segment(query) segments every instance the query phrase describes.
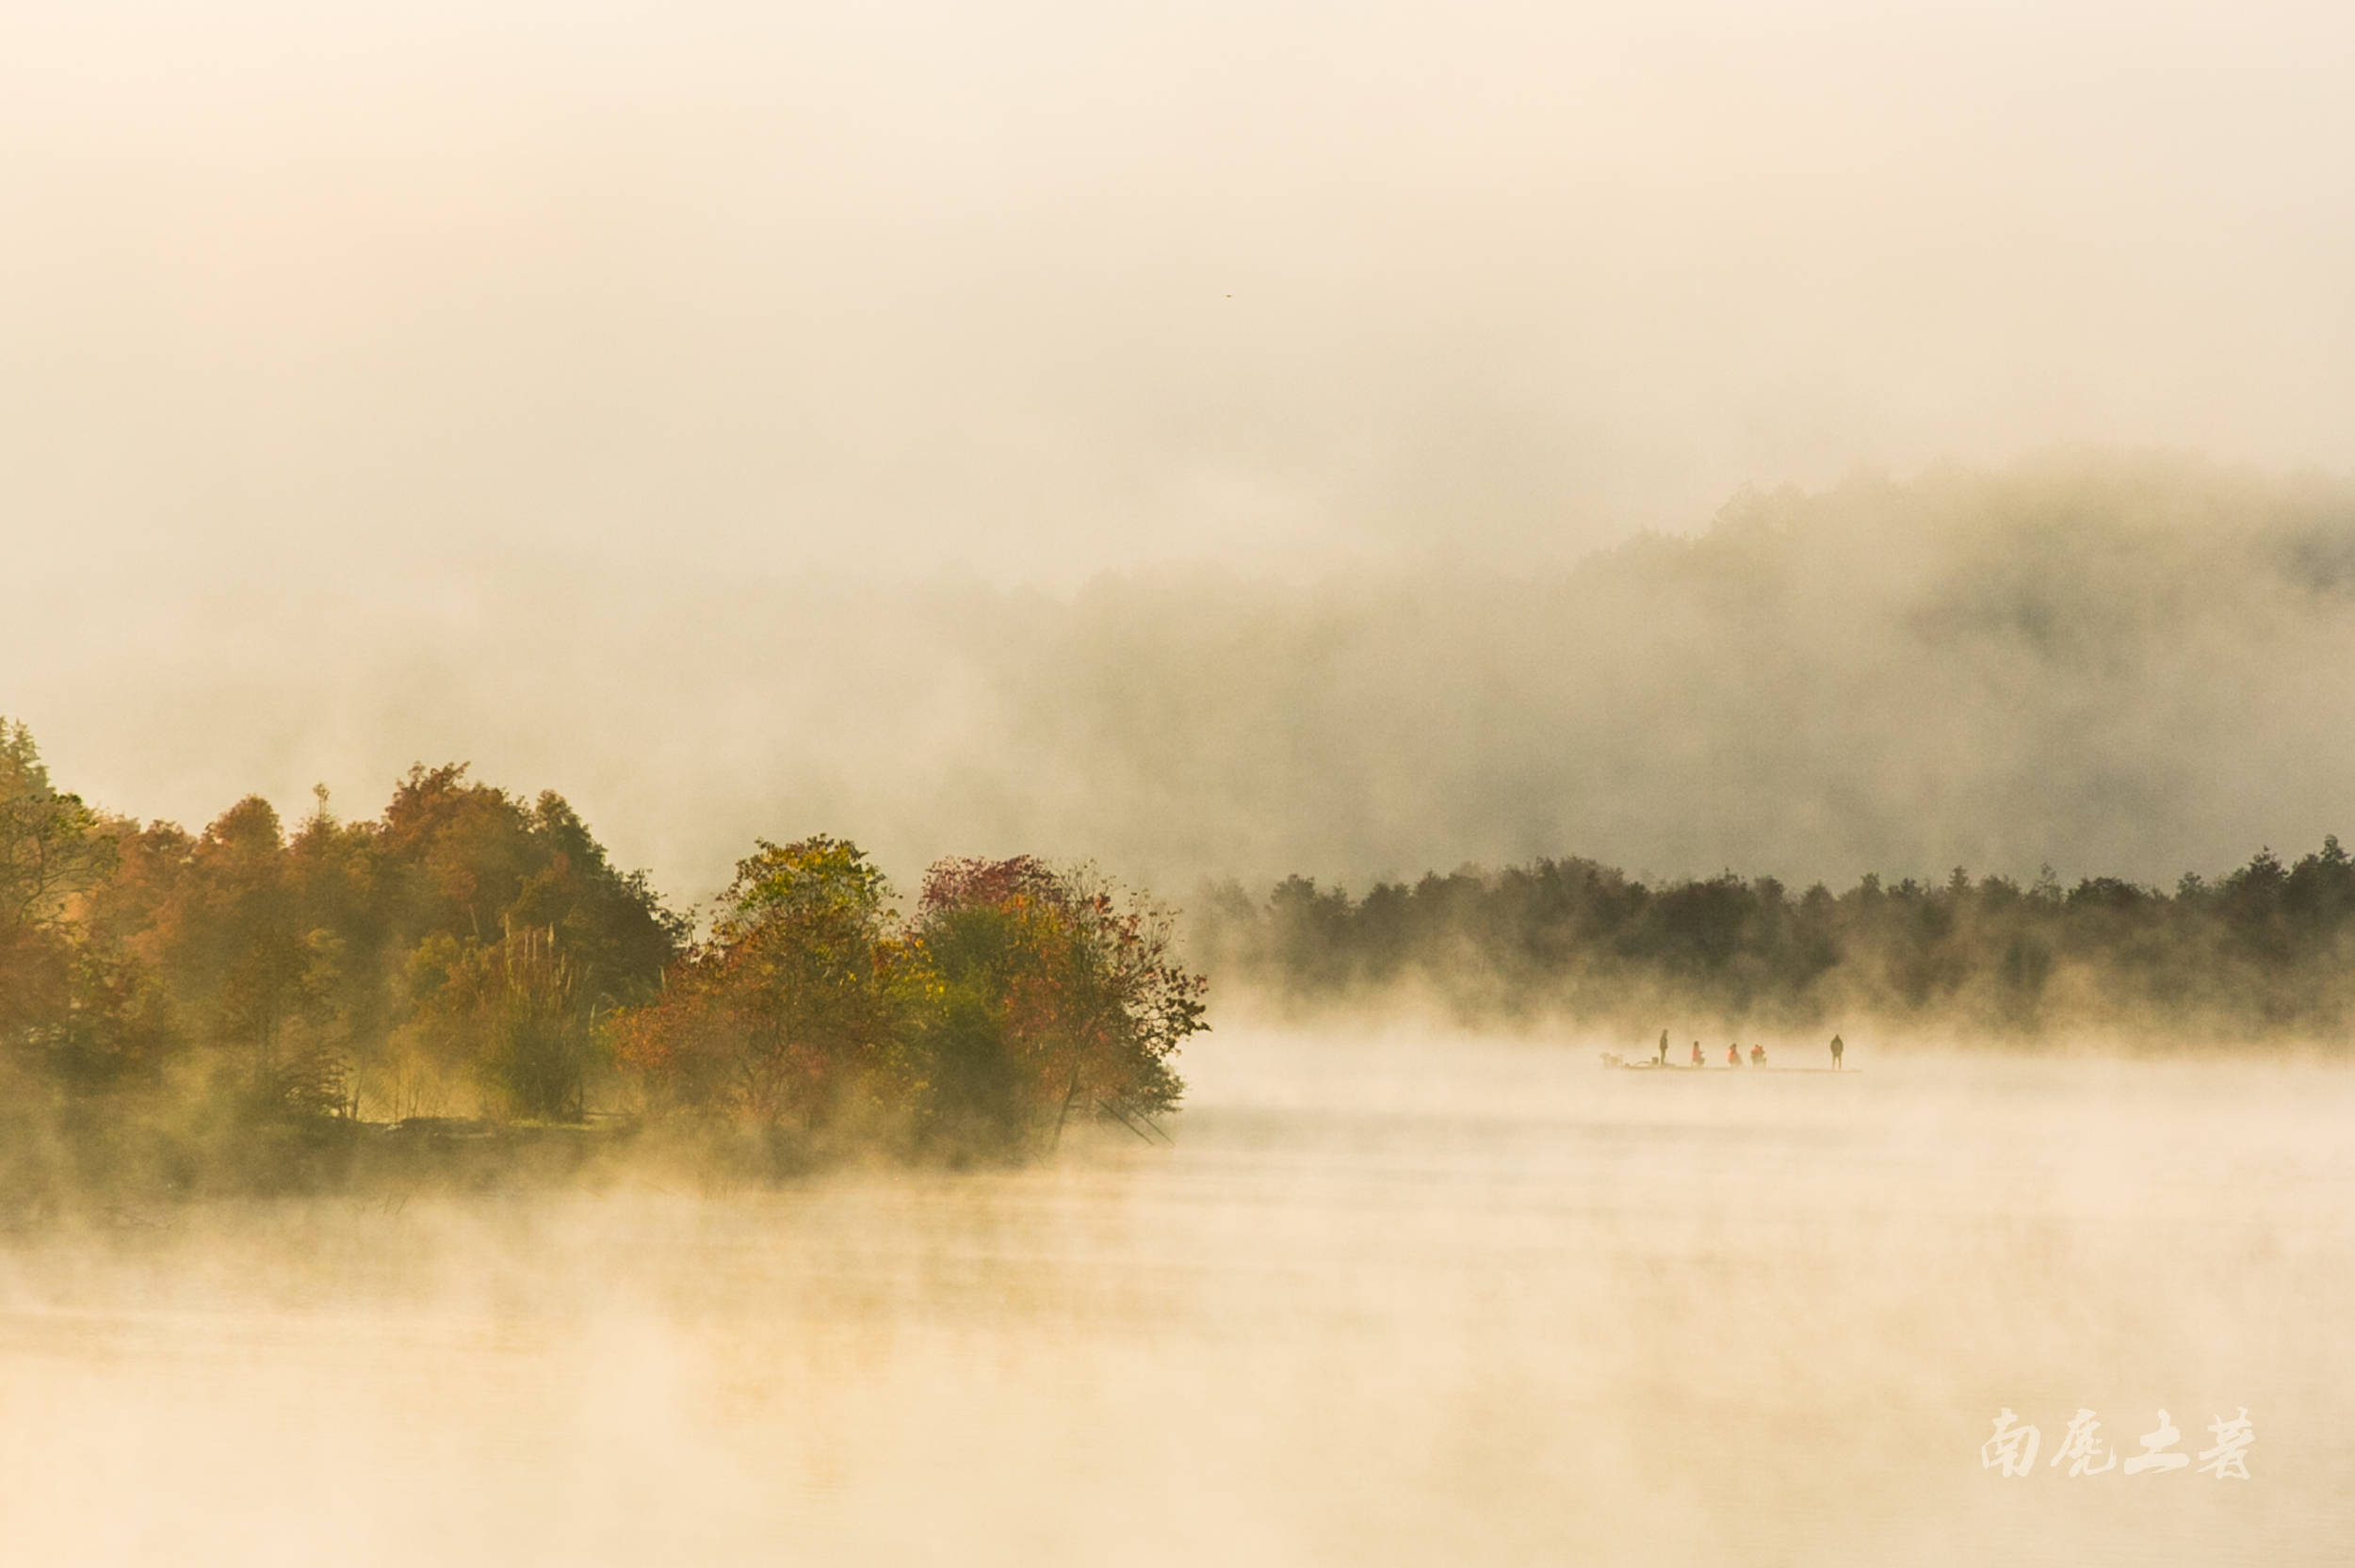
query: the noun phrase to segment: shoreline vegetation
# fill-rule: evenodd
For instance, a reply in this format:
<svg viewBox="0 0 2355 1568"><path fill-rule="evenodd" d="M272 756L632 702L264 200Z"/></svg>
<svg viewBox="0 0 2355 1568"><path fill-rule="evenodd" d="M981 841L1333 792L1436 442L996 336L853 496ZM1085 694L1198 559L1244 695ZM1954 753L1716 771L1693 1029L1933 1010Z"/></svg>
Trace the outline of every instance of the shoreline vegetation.
<svg viewBox="0 0 2355 1568"><path fill-rule="evenodd" d="M1593 860L1543 859L1494 872L1474 868L1374 884L1361 897L1292 876L1257 898L1232 881L1201 888L1189 927L1192 950L1222 986L1281 1019L1411 1008L1469 1026L1565 1026L1624 1043L1631 1056L1647 1056L1665 1023L1678 1061L1696 1033L1719 1055L1727 1040L1776 1036L1819 1054L1830 1034L1952 1032L2002 1046L2103 1038L2153 1050L2218 1043L2346 1045L2355 1039L2355 861L2332 835L2317 849L2286 863L2268 848L2217 881L2187 872L2171 893L2107 877L2061 885L2048 867L2030 884L1957 868L1941 882L1864 877L1842 892L1819 883L1795 893L1772 877L1720 876L1653 885Z"/></svg>
<svg viewBox="0 0 2355 1568"><path fill-rule="evenodd" d="M857 1157L956 1165L1015 1160L1053 1143L1077 1123L1105 1121L1149 1140L1184 1091L1170 1059L1204 1024L1206 980L1178 961L1174 912L1094 872L1025 858L938 862L904 916L883 875L855 845L821 835L755 847L713 908L703 936L638 873L618 870L570 804L550 791L531 801L466 778L463 765L413 768L376 820L342 821L325 798L290 834L267 800L242 800L202 832L113 816L54 786L27 729L0 720L0 1211L54 1208L68 1202L320 1189L384 1180L481 1186L608 1164L618 1153L728 1180L771 1178Z"/></svg>
<svg viewBox="0 0 2355 1568"><path fill-rule="evenodd" d="M1992 1044L2038 1045L2096 1033L2154 1049L2221 1041L2346 1043L2355 1013L2355 864L2334 837L2290 864L2266 849L2216 882L2187 874L2170 894L2112 879L1862 881L1843 892L1727 874L1656 885L1579 858L1377 883L1360 897L1293 876L1257 898L1233 882L1204 886L1181 946L1175 910L1095 872L1027 858L939 861L907 912L858 846L822 835L755 846L697 929L639 873L619 871L570 804L469 781L463 765L413 768L374 820L339 819L325 796L290 833L268 801L248 797L199 832L107 815L52 784L29 731L0 719L0 1212L96 1199L572 1177L633 1161L726 1179L771 1179L852 1159L958 1165L1020 1161L1091 1122L1153 1140L1184 1091L1173 1057L1206 1023L1209 976L1240 1003L1288 1017L1432 1008L1469 1026L1562 1026L1646 1054L1664 1022L1677 1060L1689 1036L1775 1039L1949 1028Z"/></svg>

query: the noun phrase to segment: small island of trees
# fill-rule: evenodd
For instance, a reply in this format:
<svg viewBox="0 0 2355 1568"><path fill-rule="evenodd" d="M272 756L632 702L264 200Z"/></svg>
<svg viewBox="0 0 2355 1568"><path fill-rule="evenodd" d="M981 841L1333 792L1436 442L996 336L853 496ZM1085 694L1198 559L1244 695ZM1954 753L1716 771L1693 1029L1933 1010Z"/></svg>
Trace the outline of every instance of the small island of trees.
<svg viewBox="0 0 2355 1568"><path fill-rule="evenodd" d="M347 1173L366 1128L425 1145L507 1129L657 1124L755 1151L763 1170L790 1170L853 1153L954 1161L1010 1158L1052 1142L1076 1120L1109 1120L1149 1139L1182 1091L1171 1057L1203 1025L1205 980L1178 961L1173 911L1094 874L1026 858L943 861L926 876L913 917L901 918L883 875L855 845L822 835L760 845L739 866L703 937L638 874L618 870L570 804L552 791L528 800L468 778L463 766L413 768L375 820L340 820L325 798L291 832L264 800L242 800L200 832L106 815L54 784L27 729L0 721L0 1201L124 1185L177 1191L315 1185Z"/></svg>

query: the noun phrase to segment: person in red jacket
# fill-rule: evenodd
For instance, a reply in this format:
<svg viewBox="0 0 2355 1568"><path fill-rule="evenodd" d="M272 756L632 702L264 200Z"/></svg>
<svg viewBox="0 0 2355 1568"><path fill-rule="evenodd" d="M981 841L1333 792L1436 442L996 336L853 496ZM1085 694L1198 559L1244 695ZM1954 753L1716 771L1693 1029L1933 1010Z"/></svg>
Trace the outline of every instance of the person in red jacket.
<svg viewBox="0 0 2355 1568"><path fill-rule="evenodd" d="M1730 1043L1727 1060L1727 1065L1737 1067L1741 1065L1740 1049L1738 1043Z"/></svg>
<svg viewBox="0 0 2355 1568"><path fill-rule="evenodd" d="M1700 1067L1705 1065L1705 1059L1700 1043L1697 1041L1693 1043L1690 1059L1692 1067Z"/></svg>
<svg viewBox="0 0 2355 1568"><path fill-rule="evenodd" d="M1762 1068L1765 1064L1765 1054L1762 1045L1754 1043L1749 1050L1750 1066Z"/></svg>

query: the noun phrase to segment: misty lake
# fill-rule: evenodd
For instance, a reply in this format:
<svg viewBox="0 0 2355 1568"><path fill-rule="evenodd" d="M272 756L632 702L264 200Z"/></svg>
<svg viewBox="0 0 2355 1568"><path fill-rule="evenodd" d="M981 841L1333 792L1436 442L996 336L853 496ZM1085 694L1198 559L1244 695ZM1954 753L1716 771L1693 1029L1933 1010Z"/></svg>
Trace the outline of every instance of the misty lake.
<svg viewBox="0 0 2355 1568"><path fill-rule="evenodd" d="M2334 1561L2355 1526L2354 1072L2290 1061L2156 1063L1851 1051L1848 1073L1794 1072L1607 1073L1590 1045L1230 1027L1187 1049L1191 1096L1169 1148L1096 1138L1021 1172L840 1174L781 1191L666 1191L202 1206L0 1237L0 1555L12 1563L1974 1563ZM2072 1415L2095 1412L2104 1456L2136 1457L2164 1406L2188 1457L2217 1445L2209 1423L2248 1410L2249 1479L2053 1465ZM2003 1408L2040 1429L2042 1450L2024 1477L1984 1467L1980 1451Z"/></svg>

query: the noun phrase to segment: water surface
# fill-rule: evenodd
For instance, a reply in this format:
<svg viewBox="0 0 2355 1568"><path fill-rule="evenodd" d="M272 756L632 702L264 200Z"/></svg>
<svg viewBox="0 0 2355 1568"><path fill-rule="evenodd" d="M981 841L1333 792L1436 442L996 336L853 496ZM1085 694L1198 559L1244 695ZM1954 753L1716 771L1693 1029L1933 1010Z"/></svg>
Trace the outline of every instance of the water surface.
<svg viewBox="0 0 2355 1568"><path fill-rule="evenodd" d="M1193 1095L1172 1148L1096 1140L1036 1170L972 1174L845 1173L785 1191L689 1189L212 1205L0 1238L0 1517L11 1562L519 1563L2266 1563L2344 1560L2355 1449L2353 1073L2279 1060L2163 1064L1852 1052L1850 1072L1608 1073L1587 1047L1449 1038L1226 1030L1188 1052ZM2245 1483L2198 1473L2071 1477L2046 1462L2081 1407L2129 1457L2164 1405L2192 1455L2243 1405L2257 1433ZM2034 1475L2002 1478L1979 1455L2001 1406L2042 1429Z"/></svg>

